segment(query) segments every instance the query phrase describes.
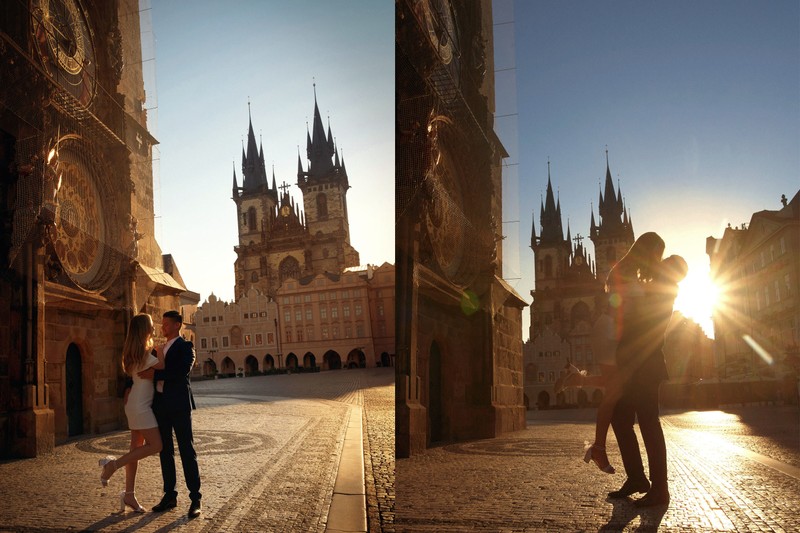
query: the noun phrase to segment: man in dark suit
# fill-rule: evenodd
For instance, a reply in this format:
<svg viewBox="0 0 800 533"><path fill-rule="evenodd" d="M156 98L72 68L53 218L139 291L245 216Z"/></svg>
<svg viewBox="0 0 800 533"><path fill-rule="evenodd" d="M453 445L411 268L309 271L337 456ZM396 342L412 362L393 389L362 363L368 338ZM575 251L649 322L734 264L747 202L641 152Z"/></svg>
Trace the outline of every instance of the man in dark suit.
<svg viewBox="0 0 800 533"><path fill-rule="evenodd" d="M654 278L648 285L641 307L620 340L617 355L618 370L623 380L623 393L615 407L612 419L612 425L620 450L627 478L621 489L609 493L610 498L623 498L638 492L648 492L645 496L635 502L636 506L643 507L668 504L670 499L667 476L666 444L659 418L659 385L668 378L663 352L664 336L672 314L674 301L678 291L678 284L687 274L687 265L680 256L672 256L662 261ZM637 418L648 458L650 481L645 475L639 445L632 426Z"/></svg>
<svg viewBox="0 0 800 533"><path fill-rule="evenodd" d="M192 344L178 335L182 326L182 317L178 311L167 311L162 318L162 333L166 340L164 346L157 348L163 350L165 357L165 369L155 371L154 378L155 393L152 407L160 430L162 445L160 456L164 494L160 503L153 507L153 512L160 512L176 507L177 503L176 480L176 469L172 436L174 431L178 446L186 484L189 491L191 502L188 514L189 518L200 516L201 508L200 478L196 452L194 448L192 429L192 410L196 408L192 394L189 375L195 360L195 352Z"/></svg>

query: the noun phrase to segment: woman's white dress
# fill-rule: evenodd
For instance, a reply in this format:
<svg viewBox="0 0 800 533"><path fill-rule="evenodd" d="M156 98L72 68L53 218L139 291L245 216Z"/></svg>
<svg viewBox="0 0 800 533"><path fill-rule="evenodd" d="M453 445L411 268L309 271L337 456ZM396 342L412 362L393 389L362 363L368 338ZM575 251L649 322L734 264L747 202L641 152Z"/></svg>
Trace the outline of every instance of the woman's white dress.
<svg viewBox="0 0 800 533"><path fill-rule="evenodd" d="M158 359L150 353L141 366L132 372L133 384L125 406L125 413L127 417L129 430L137 430L157 427L157 423L152 410L152 405L154 393L154 387L152 379L143 379L138 376L138 372L145 370L158 363Z"/></svg>

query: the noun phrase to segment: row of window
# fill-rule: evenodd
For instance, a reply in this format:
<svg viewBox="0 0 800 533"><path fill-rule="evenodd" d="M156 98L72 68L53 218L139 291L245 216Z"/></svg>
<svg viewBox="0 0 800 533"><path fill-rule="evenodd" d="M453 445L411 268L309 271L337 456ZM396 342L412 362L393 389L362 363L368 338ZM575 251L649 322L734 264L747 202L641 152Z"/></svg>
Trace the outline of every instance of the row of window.
<svg viewBox="0 0 800 533"><path fill-rule="evenodd" d="M294 330L287 328L284 332L284 338L287 343L295 342L314 341L314 327L307 327L305 330L305 340L304 337L304 330L301 328L295 328ZM340 338L340 327L337 325L330 326L324 325L320 327L321 340L336 339ZM345 325L341 330L345 335L341 338L353 338L353 327L350 325ZM365 337L365 329L364 324L358 323L355 328L355 337Z"/></svg>
<svg viewBox="0 0 800 533"><path fill-rule="evenodd" d="M288 324L292 322L292 317L294 317L294 322L298 323L303 321L304 315L306 321L309 322L313 320L313 311L311 307L306 307L303 309L297 308L293 311L288 309L284 310L283 319L284 317L284 324ZM333 321L339 318L339 310L338 306L332 306L329 308L325 306L319 306L319 317L323 320L327 320L329 315L328 310L330 310L330 317ZM360 302L353 303L353 314L357 317L362 316L363 312L363 308ZM349 318L351 315L351 309L349 303L342 305L342 314L343 318ZM381 305L380 312L383 309Z"/></svg>
<svg viewBox="0 0 800 533"><path fill-rule="evenodd" d="M781 301L782 297L781 293L783 292L783 298L789 298L792 293L789 274L785 274L783 282L784 288L781 292L781 284L779 280L774 280L773 284L764 286L763 289L756 289L755 292L756 307L759 312L762 308L762 302L764 307L768 307L773 303L778 303Z"/></svg>
<svg viewBox="0 0 800 533"><path fill-rule="evenodd" d="M346 289L338 291L331 291L318 293L318 301L337 300L337 297L341 299L356 298L361 297L361 288L356 288L354 289ZM302 294L304 295L282 296L281 303L285 305L292 303L308 303L312 301L312 294Z"/></svg>
<svg viewBox="0 0 800 533"><path fill-rule="evenodd" d="M274 333L270 332L265 334L261 333L243 335L242 339L245 346L258 345L263 345L265 338L268 345L274 345L275 343ZM206 338L204 337L200 339L200 349L216 349L220 347L219 341L219 337L214 337ZM230 346L230 340L228 336L221 336L221 348L227 348Z"/></svg>
<svg viewBox="0 0 800 533"><path fill-rule="evenodd" d="M765 267L768 263L773 261L786 253L786 246L785 237L782 236L779 241L777 249L775 243L770 244L768 253L766 249L762 249L757 260L753 263L751 272L753 273ZM747 273L745 267L745 274Z"/></svg>
<svg viewBox="0 0 800 533"><path fill-rule="evenodd" d="M268 313L265 311L258 312L247 312L243 313L243 319L260 318L258 317L264 318L268 317ZM203 323L216 322L223 322L225 316L219 315L217 316L207 316L203 317Z"/></svg>

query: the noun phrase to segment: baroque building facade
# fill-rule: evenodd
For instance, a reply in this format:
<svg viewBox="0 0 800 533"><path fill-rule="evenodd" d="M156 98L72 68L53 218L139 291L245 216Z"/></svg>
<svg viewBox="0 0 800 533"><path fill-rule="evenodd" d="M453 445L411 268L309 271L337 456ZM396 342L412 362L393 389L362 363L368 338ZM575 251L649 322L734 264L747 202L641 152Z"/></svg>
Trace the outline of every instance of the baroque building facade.
<svg viewBox="0 0 800 533"><path fill-rule="evenodd" d="M540 226L538 235L533 222L530 245L534 254L535 287L531 292L532 297L529 338L524 347L525 381L525 401L528 408L535 406L543 408L555 405L599 403L603 393L599 388L568 389L556 395L554 389L556 380L566 373L565 366L568 361L591 374L600 373L592 351L590 337L593 325L600 314L605 297L605 280L611 268L627 251L634 241L633 227L629 212L623 201L621 189L614 187L606 153L606 171L604 188L600 193L598 206L599 224L592 209L589 232L596 254L594 260L583 245L583 238L579 233L573 238L569 226L564 234L560 202L554 197L549 161L546 195L540 206Z"/></svg>
<svg viewBox="0 0 800 533"><path fill-rule="evenodd" d="M123 426L121 351L130 317L142 311L158 316L165 310L179 308L181 297L191 300L170 257L170 274L154 234L152 148L157 141L148 133L141 51L139 5L135 0L115 0L101 2L33 0L5 3L0 13L0 215L2 230L0 241L0 456L32 456L53 451L54 445L76 435L109 431Z"/></svg>
<svg viewBox="0 0 800 533"><path fill-rule="evenodd" d="M747 381L788 379L791 383L783 395L796 396L794 384L800 369L800 205L800 191L790 200L782 197L782 208L775 210L763 210L753 214L748 224L726 228L721 238L707 237L706 250L710 260L711 277L720 292L720 304L716 306L712 316L715 334L716 372L720 381ZM773 383L775 388L784 386Z"/></svg>
<svg viewBox="0 0 800 533"><path fill-rule="evenodd" d="M437 442L491 437L525 427L522 373L522 299L502 278L502 209L501 160L507 155L494 130L493 26L491 1L451 2L446 0L396 1L396 137L397 305L396 457L406 457Z"/></svg>
<svg viewBox="0 0 800 533"><path fill-rule="evenodd" d="M342 274L327 273L286 280L279 288L274 300L253 287L237 301L225 302L212 295L204 302L195 315L198 339L197 350L199 365L194 375L207 377L219 374L227 377L255 375L276 370L301 371L320 371L393 365L394 351L394 267L387 262L379 267L372 266L347 268Z"/></svg>

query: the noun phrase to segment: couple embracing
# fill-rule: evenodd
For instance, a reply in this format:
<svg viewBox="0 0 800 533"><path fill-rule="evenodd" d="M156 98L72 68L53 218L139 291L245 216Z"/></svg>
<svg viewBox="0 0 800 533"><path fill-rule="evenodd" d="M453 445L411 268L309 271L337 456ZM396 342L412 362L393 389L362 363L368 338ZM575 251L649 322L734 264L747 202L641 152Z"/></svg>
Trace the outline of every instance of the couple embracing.
<svg viewBox="0 0 800 533"><path fill-rule="evenodd" d="M173 438L173 430L177 441L185 479L191 501L188 513L189 518L196 518L201 512L200 476L192 433L192 411L195 407L188 376L196 358L193 345L178 335L182 326L182 316L176 311L169 311L163 314L161 325L162 333L166 340L163 345L154 345L155 327L149 314L137 314L131 321L123 350L122 361L123 369L129 378L125 393L125 411L131 433L130 451L119 458L109 457L99 460L102 467L100 479L103 486L107 486L108 481L117 469L125 467L125 491L120 494L120 513L127 506L140 513L146 512L135 497L135 483L138 461L159 452L164 494L159 503L151 509L155 512L162 512L177 506L176 477Z"/></svg>
<svg viewBox="0 0 800 533"><path fill-rule="evenodd" d="M659 418L659 384L668 378L663 351L666 330L671 318L679 282L685 278L688 269L684 258L674 255L662 260L665 244L658 234L649 232L640 236L627 253L609 272L606 286L607 306L595 327L592 344L601 368L602 376L589 376L571 366L571 372L556 385L557 391L570 386L605 386L606 394L598 408L594 443L586 447L584 461L594 462L601 471L612 474L616 471L609 463L605 448L607 432L611 425L616 436L627 478L621 488L608 494L612 498L625 498L636 493L647 493L635 502L637 507L667 505L670 500L667 476L666 444ZM638 441L633 427L637 420L648 459L650 479L645 474Z"/></svg>

